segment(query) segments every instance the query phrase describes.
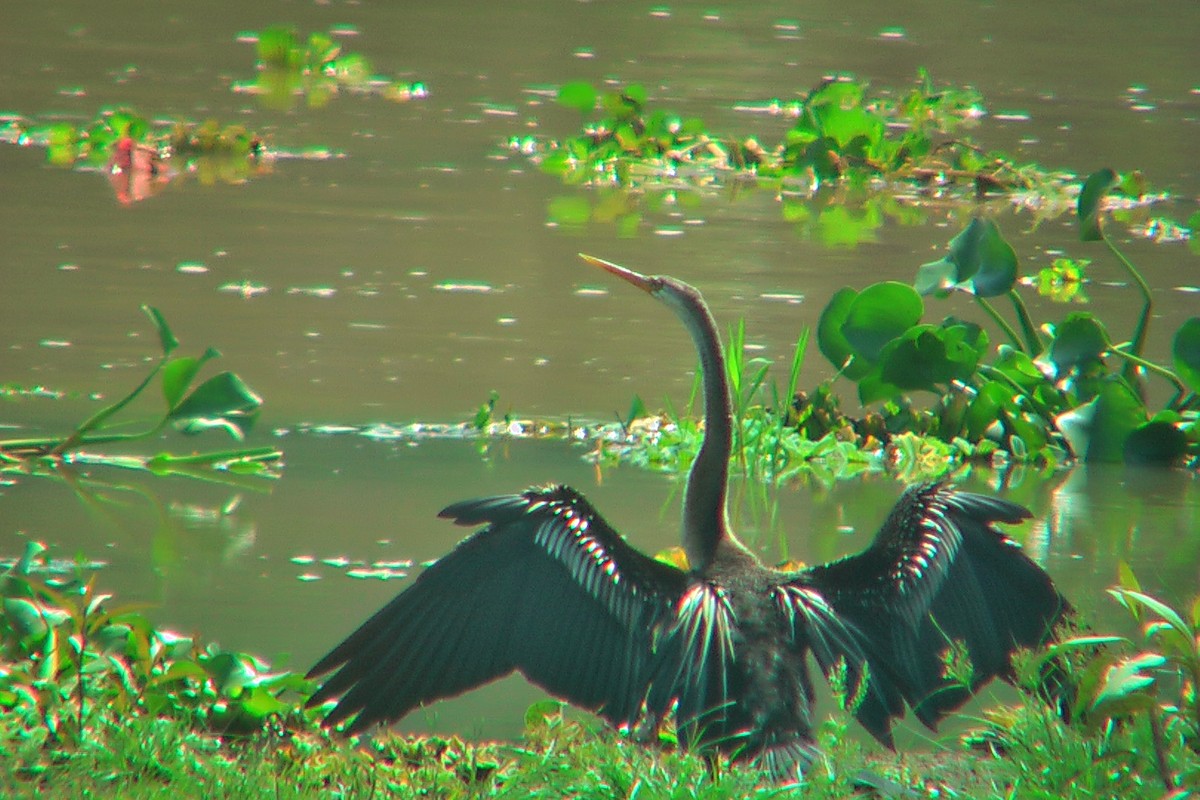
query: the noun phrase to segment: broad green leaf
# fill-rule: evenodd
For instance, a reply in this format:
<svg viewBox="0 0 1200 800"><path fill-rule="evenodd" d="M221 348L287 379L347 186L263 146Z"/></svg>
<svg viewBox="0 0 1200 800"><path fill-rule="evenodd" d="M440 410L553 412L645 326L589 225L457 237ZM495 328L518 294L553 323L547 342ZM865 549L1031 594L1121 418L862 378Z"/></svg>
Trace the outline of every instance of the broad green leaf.
<svg viewBox="0 0 1200 800"><path fill-rule="evenodd" d="M1154 420L1141 425L1130 433L1124 444L1124 461L1129 464L1170 466L1179 462L1187 452L1187 435L1175 424L1160 420Z"/></svg>
<svg viewBox="0 0 1200 800"><path fill-rule="evenodd" d="M173 422L186 424L183 430L192 432L209 427L221 427L242 432L262 404L262 398L255 393L237 376L230 372L223 372L205 381L171 411L167 418Z"/></svg>
<svg viewBox="0 0 1200 800"><path fill-rule="evenodd" d="M820 121L822 132L837 143L839 151L844 152L854 139L862 136L867 142L875 143L882 139L884 131L884 120L860 107L847 108L831 105L821 109L818 114Z"/></svg>
<svg viewBox="0 0 1200 800"><path fill-rule="evenodd" d="M264 687L258 686L242 695L239 699L239 707L246 713L257 719L261 719L273 714L280 714L289 710L289 705L280 700Z"/></svg>
<svg viewBox="0 0 1200 800"><path fill-rule="evenodd" d="M1049 350L1049 358L1055 365L1060 376L1064 375L1073 368L1085 366L1099 359L1108 347L1108 337L1103 325L1089 312L1077 312L1068 315L1065 320L1055 328L1055 334Z"/></svg>
<svg viewBox="0 0 1200 800"><path fill-rule="evenodd" d="M265 63L283 67L289 66L292 58L292 54L298 46L298 42L295 31L282 26L273 26L259 32L257 39L258 58Z"/></svg>
<svg viewBox="0 0 1200 800"><path fill-rule="evenodd" d="M179 343L162 315L157 308L143 304L142 309L150 318L155 325L160 339L160 343L164 356L168 356L177 348Z"/></svg>
<svg viewBox="0 0 1200 800"><path fill-rule="evenodd" d="M1080 227L1081 241L1097 241L1103 239L1100 217L1104 198L1117 182L1117 174L1110 168L1104 168L1089 175L1082 187L1077 202L1077 215Z"/></svg>
<svg viewBox="0 0 1200 800"><path fill-rule="evenodd" d="M977 217L972 220L965 229L951 240L948 255L942 260L955 268L951 277L946 266L936 262L924 265L918 271L918 282L923 288L932 284L931 291L949 288L943 284L948 279L952 284L968 289L978 296L986 298L1006 294L1016 283L1018 267L1015 251L1000 232L994 221Z"/></svg>
<svg viewBox="0 0 1200 800"><path fill-rule="evenodd" d="M1113 717L1141 707L1152 699L1142 693L1154 684L1155 677L1145 673L1161 666L1167 661L1162 655L1146 652L1124 659L1109 667L1105 673L1091 705L1093 711Z"/></svg>
<svg viewBox="0 0 1200 800"><path fill-rule="evenodd" d="M1044 383L1046 379L1034 360L1024 352L1009 345L1002 345L997 348L998 354L993 366L1021 387L1031 389Z"/></svg>
<svg viewBox="0 0 1200 800"><path fill-rule="evenodd" d="M943 296L949 293L958 283L957 278L958 270L955 264L945 258L919 266L913 288L922 296L928 296L932 294Z"/></svg>
<svg viewBox="0 0 1200 800"><path fill-rule="evenodd" d="M1105 383L1091 402L1056 417L1056 425L1067 439L1076 455L1089 462L1118 463L1124 460L1126 442L1132 433L1146 422L1146 412L1142 401L1122 380L1112 380Z"/></svg>
<svg viewBox="0 0 1200 800"><path fill-rule="evenodd" d="M164 397L169 412L173 409L182 399L198 372L206 362L220 356L220 352L210 347L201 357L182 357L171 360L164 366L160 378Z"/></svg>
<svg viewBox="0 0 1200 800"><path fill-rule="evenodd" d="M882 380L905 390L923 390L939 393L953 380L966 381L974 374L986 343L986 337L978 327L956 324L945 327L926 325L912 327L886 345L879 359Z"/></svg>
<svg viewBox="0 0 1200 800"><path fill-rule="evenodd" d="M858 392L860 403L865 406L876 402L892 400L900 396L903 391L899 387L884 380L879 365L874 365L870 371L858 381Z"/></svg>
<svg viewBox="0 0 1200 800"><path fill-rule="evenodd" d="M857 291L849 287L844 287L835 292L822 312L818 322L817 333L818 346L823 355L838 369L845 367L847 360L854 356L854 350L842 332L842 328L847 318L851 304L858 295ZM858 369L859 377L865 373L865 369Z"/></svg>
<svg viewBox="0 0 1200 800"><path fill-rule="evenodd" d="M870 285L858 294L849 305L841 331L847 341L856 353L872 361L877 360L884 347L892 340L919 322L924 310L923 302L914 289L906 284L888 281Z"/></svg>
<svg viewBox="0 0 1200 800"><path fill-rule="evenodd" d="M967 438L972 441L977 441L984 437L988 430L1001 419L1001 411L1012 404L1012 388L996 381L988 381L979 387L977 394L968 407L964 419Z"/></svg>
<svg viewBox="0 0 1200 800"><path fill-rule="evenodd" d="M1182 324L1174 336L1172 346L1173 362L1176 374L1195 392L1200 392L1200 317L1192 317Z"/></svg>
<svg viewBox="0 0 1200 800"><path fill-rule="evenodd" d="M565 106L577 109L586 115L595 109L598 93L592 84L581 81L565 83L559 90L556 101Z"/></svg>

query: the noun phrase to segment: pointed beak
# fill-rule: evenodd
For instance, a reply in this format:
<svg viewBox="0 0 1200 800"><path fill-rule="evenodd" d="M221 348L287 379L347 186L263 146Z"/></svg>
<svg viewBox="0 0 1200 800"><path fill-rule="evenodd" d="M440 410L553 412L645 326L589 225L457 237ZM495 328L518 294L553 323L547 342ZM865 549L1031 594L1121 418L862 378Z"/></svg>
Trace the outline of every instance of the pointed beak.
<svg viewBox="0 0 1200 800"><path fill-rule="evenodd" d="M644 275L611 262L580 253L580 257L589 264L603 269L610 273L623 279L649 294L653 292L653 285L650 279Z"/></svg>

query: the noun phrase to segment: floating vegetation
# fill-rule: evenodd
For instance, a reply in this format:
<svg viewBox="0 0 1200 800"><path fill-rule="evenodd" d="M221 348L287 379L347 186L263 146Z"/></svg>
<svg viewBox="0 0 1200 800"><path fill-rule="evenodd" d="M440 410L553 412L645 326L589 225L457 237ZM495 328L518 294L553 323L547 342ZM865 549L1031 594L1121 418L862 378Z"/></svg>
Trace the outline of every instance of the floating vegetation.
<svg viewBox="0 0 1200 800"><path fill-rule="evenodd" d="M735 110L778 117L792 122L774 143L751 136L712 133L701 119L651 107L646 88L636 84L602 91L585 82L564 83L557 92L558 104L578 110L585 121L580 133L560 139L524 134L510 138L507 149L533 160L541 169L572 185L606 189L610 193L594 199L568 195L551 200L547 216L553 224L571 228L602 221L616 223L621 234L635 233L640 216L680 202L684 196L764 187L774 191L788 219L811 224L828 212L827 227L845 231L837 240L851 244L867 240L886 215L912 220L914 209L934 203L998 199L1035 214L1041 220L1070 212L1077 198L1078 181L1073 174L1019 161L1003 153L986 151L962 133L987 117L981 96L971 88L937 87L924 69L908 92L870 94L867 84L847 75L832 75L798 100L740 104ZM1141 210L1168 197L1151 191L1139 173L1132 173L1107 199L1113 209ZM845 213L845 196L827 211L814 203L829 190L848 192L851 206L865 204L870 211L860 216L859 232L833 217ZM1186 236L1186 227L1158 224L1132 212L1126 222L1157 241ZM658 227L676 236L681 230Z"/></svg>
<svg viewBox="0 0 1200 800"><path fill-rule="evenodd" d="M256 43L258 57L256 78L252 81L234 83L234 91L256 95L269 107L288 110L302 97L310 108L323 107L340 92L369 94L400 102L428 97L428 91L424 83L399 81L373 73L370 62L360 53L344 51L334 37L354 33L346 30L312 33L304 40L294 28L274 26L259 32L245 32L237 37L239 41Z"/></svg>
<svg viewBox="0 0 1200 800"><path fill-rule="evenodd" d="M44 122L11 116L0 123L0 143L45 147L48 162L59 166L101 171L107 176L118 199L125 204L151 197L170 183L189 177L204 185L239 184L271 172L277 154L267 148L264 137L237 124L225 125L213 120L198 123L182 121L152 121L127 108L102 109L94 120L78 124L63 120Z"/></svg>
<svg viewBox="0 0 1200 800"><path fill-rule="evenodd" d="M837 376L855 383L860 403L881 408L855 424L839 412L837 399L826 384L798 408L798 423L813 437L841 427L886 441L902 431L934 437L950 444L960 441L978 454L997 451L1014 460L1056 464L1068 460L1173 465L1200 460L1200 317L1191 317L1174 333L1173 370L1145 359L1144 350L1152 303L1148 285L1134 266L1110 241L1102 228L1104 197L1118 184L1116 173L1106 169L1089 176L1078 196L1077 212L1082 240L1102 242L1141 291L1144 306L1128 342L1115 341L1099 318L1088 312L1072 312L1060 321L1035 325L1018 291L1018 258L993 221L977 217L951 241L946 257L919 267L914 285L883 281L859 290L847 287L834 294L821 315L817 333L820 350L839 371ZM926 296L944 297L956 291L970 295L1003 338L989 365L990 336L981 325L949 316L939 324L923 323ZM1086 263L1059 259L1038 275L1037 286L1057 300L1087 301L1079 291ZM1151 378L1165 382L1174 392L1162 410L1152 411L1146 404L1145 382ZM990 301L1004 297L1012 304L1016 325L1010 324ZM933 406L921 409L908 398L917 390L934 394Z"/></svg>
<svg viewBox="0 0 1200 800"><path fill-rule="evenodd" d="M152 456L95 453L90 448L150 440L169 427L190 436L210 430L220 430L241 443L257 417L263 400L234 373L226 371L195 384L203 367L221 354L211 347L199 356L172 356L180 344L158 310L145 305L143 309L156 328L162 355L141 382L126 395L96 412L65 436L0 439L0 474L55 474L61 466L77 465L99 466L146 471L159 475L182 475L234 483L238 477L276 477L274 469L283 455L274 447L246 448L180 455L163 452ZM157 376L165 406L157 421L140 429L130 430L130 421L113 421L147 389Z"/></svg>

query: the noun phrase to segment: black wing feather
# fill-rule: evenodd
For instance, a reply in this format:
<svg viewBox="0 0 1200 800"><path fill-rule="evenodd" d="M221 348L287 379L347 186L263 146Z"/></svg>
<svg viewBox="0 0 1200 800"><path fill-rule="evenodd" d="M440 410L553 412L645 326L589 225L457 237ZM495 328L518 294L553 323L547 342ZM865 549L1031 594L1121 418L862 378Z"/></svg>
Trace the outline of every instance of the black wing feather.
<svg viewBox="0 0 1200 800"><path fill-rule="evenodd" d="M312 697L310 705L343 695L326 720L332 724L357 715L349 729L357 733L374 723L398 720L418 705L457 694L517 670L553 694L597 712L616 725L631 722L638 714L653 667L652 631L685 588L686 574L640 553L626 543L579 494L564 486L453 504L440 514L462 525L488 524L420 575L417 580L311 668L310 677L337 670Z"/></svg>
<svg viewBox="0 0 1200 800"><path fill-rule="evenodd" d="M1002 499L955 491L939 483L909 489L896 505L869 548L859 554L806 571L796 583L816 588L854 632L873 683L857 713L860 722L882 742L890 743L891 720L903 714L902 696L923 723L931 728L994 677L1013 679L1011 657L1016 648L1041 645L1070 607L1045 573L991 523L1017 523L1031 517L1029 510ZM968 687L948 679L943 658L951 642L962 642L971 661L972 677Z"/></svg>

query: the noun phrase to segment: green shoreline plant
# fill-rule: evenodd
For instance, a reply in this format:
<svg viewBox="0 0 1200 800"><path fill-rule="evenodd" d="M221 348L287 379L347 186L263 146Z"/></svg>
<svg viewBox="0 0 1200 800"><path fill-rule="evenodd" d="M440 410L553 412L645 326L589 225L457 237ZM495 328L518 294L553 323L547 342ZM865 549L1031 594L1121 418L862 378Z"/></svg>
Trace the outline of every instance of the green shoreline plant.
<svg viewBox="0 0 1200 800"><path fill-rule="evenodd" d="M118 606L81 564L56 570L43 544L29 542L23 555L0 578L0 757L11 767L0 774L0 790L5 796L74 797L97 793L130 798L168 796L288 797L373 795L460 797L571 796L594 793L692 798L775 797L790 791L771 786L756 771L678 752L667 734L652 748L574 715L566 715L559 701L538 701L527 711L522 741L470 743L451 738L390 734L347 741L319 726L320 709L303 708L314 686L297 673L273 668L262 659L155 627L135 606ZM1111 594L1143 625L1144 645L1119 636L1081 635L1025 660L1021 674L1035 676L1047 659L1067 656L1078 691L1070 724L1042 703L998 706L985 711L981 729L939 741L932 752L885 753L846 735L855 698L835 695L834 711L817 727L822 752L805 782L805 797L844 798L866 783L893 797L932 792L982 798L1161 798L1164 792L1200 791L1200 710L1196 698L1200 598L1192 599L1184 612L1144 593L1126 568ZM970 667L946 653L947 670L969 677Z"/></svg>

